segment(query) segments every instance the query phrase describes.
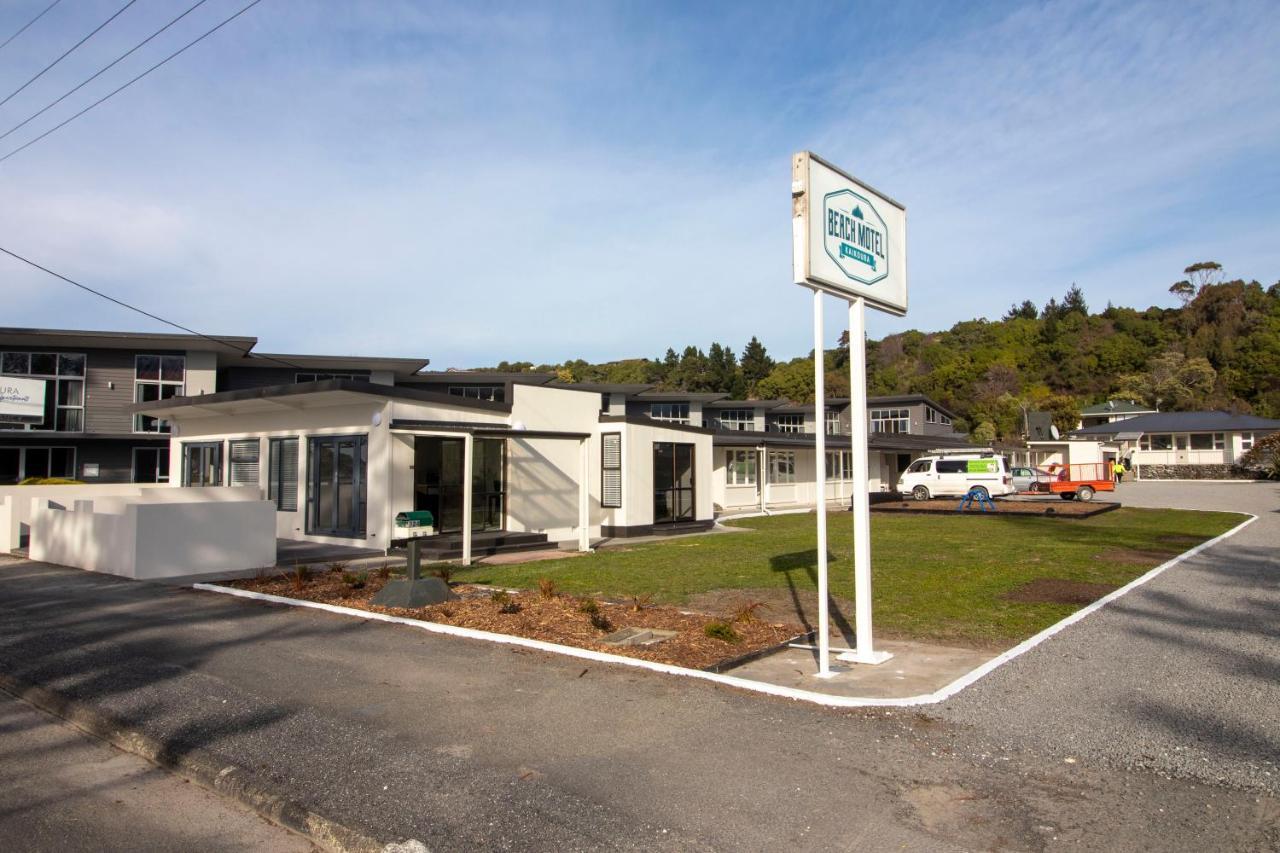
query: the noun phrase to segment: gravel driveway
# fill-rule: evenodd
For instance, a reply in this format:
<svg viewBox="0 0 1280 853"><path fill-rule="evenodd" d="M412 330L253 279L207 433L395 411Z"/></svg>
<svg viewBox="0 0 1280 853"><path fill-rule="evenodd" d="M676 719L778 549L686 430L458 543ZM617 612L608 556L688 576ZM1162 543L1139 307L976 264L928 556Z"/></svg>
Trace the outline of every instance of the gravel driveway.
<svg viewBox="0 0 1280 853"><path fill-rule="evenodd" d="M1034 752L1060 760L1094 761L1121 767L1143 767L1173 776L1278 793L1280 789L1280 490L1278 484L1144 483L1124 483L1118 494L1125 505L1238 511L1256 514L1259 519L1226 541L1177 566L1000 669L938 709L940 716L963 725L994 751Z"/></svg>

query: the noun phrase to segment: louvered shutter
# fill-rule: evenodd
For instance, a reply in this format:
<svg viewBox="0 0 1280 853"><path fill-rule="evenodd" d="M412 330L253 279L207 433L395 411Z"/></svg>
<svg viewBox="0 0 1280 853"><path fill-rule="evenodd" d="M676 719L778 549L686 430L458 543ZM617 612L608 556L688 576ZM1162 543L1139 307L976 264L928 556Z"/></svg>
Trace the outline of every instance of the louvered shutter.
<svg viewBox="0 0 1280 853"><path fill-rule="evenodd" d="M608 508L620 508L622 504L622 458L620 433L610 433L602 435L602 475L601 506Z"/></svg>

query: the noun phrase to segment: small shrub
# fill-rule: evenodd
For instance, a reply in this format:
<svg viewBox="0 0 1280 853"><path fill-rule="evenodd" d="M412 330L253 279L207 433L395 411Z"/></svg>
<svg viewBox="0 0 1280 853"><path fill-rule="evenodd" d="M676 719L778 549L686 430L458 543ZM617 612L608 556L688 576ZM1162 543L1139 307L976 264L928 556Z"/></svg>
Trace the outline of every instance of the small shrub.
<svg viewBox="0 0 1280 853"><path fill-rule="evenodd" d="M553 579L544 577L538 580L538 586L540 597L545 600L549 600L554 599L557 595L556 585Z"/></svg>
<svg viewBox="0 0 1280 853"><path fill-rule="evenodd" d="M630 608L632 612L639 612L650 606L652 602L652 595L635 595L630 597Z"/></svg>
<svg viewBox="0 0 1280 853"><path fill-rule="evenodd" d="M443 581L447 586L450 582L454 574L454 567L453 563L441 562L432 567L433 573Z"/></svg>
<svg viewBox="0 0 1280 853"><path fill-rule="evenodd" d="M590 613L589 618L590 624L595 628L603 632L612 632L613 626L607 615L597 611Z"/></svg>
<svg viewBox="0 0 1280 853"><path fill-rule="evenodd" d="M383 564L376 572L376 576L381 579L385 580L389 578L391 574L391 570L389 564L385 560Z"/></svg>
<svg viewBox="0 0 1280 853"><path fill-rule="evenodd" d="M342 572L342 581L351 589L361 589L366 585L368 576L367 572L351 573L353 572Z"/></svg>
<svg viewBox="0 0 1280 853"><path fill-rule="evenodd" d="M599 605L593 598L586 598L581 600L578 606L578 610L584 614L593 615L599 613Z"/></svg>
<svg viewBox="0 0 1280 853"><path fill-rule="evenodd" d="M722 620L715 620L706 624L704 628L704 633L707 637L720 640L727 643L737 643L741 638L730 623Z"/></svg>
<svg viewBox="0 0 1280 853"><path fill-rule="evenodd" d="M342 574L344 578L344 580L349 568L349 563L345 561L335 561L328 564L328 570L333 573Z"/></svg>
<svg viewBox="0 0 1280 853"><path fill-rule="evenodd" d="M521 612L521 607L519 603L513 600L509 600L501 604L498 612L502 614L513 614Z"/></svg>
<svg viewBox="0 0 1280 853"><path fill-rule="evenodd" d="M759 617L756 611L769 608L765 603L759 601L745 602L735 610L731 619L729 620L731 624L750 624L758 621Z"/></svg>
<svg viewBox="0 0 1280 853"><path fill-rule="evenodd" d="M490 601L496 604L503 605L510 602L511 598L507 591L499 589L500 590L495 590L490 593Z"/></svg>
<svg viewBox="0 0 1280 853"><path fill-rule="evenodd" d="M311 570L309 565L303 564L296 564L291 575L292 586L296 590L302 590L309 580Z"/></svg>

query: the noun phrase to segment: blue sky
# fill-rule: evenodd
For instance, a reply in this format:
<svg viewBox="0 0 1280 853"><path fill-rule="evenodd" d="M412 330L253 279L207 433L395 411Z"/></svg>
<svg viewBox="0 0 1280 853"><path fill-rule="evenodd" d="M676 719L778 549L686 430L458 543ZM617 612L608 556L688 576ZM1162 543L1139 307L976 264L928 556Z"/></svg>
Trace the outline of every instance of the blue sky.
<svg viewBox="0 0 1280 853"><path fill-rule="evenodd" d="M871 314L871 335L1000 315L1016 300L1044 301L1079 283L1091 304L1172 305L1167 288L1191 261L1218 259L1232 277L1280 280L1280 18L1275 3L793 4L627 3L499 4L268 0L134 87L0 166L0 245L202 332L259 335L263 351L425 355L437 367L660 355L668 345L742 344L754 333L780 358L812 348L809 295L790 280L789 155L813 149L908 206L911 313L903 319ZM145 330L155 325L0 257L1 324ZM1 133L169 20L189 3L139 0L97 36L0 109ZM64 1L0 53L0 98L127 2ZM66 103L0 143L0 155L174 50L247 1L212 0ZM45 0L0 0L0 41L49 3ZM828 342L843 328L843 310L828 301Z"/></svg>

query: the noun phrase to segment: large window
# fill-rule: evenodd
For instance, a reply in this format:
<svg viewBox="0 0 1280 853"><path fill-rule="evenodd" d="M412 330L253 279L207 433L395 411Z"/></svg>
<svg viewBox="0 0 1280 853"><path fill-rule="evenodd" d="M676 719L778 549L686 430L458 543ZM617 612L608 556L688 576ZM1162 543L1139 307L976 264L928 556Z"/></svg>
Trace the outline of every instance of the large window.
<svg viewBox="0 0 1280 853"><path fill-rule="evenodd" d="M723 409L718 414L718 424L720 429L730 431L753 431L755 426L755 418L753 409Z"/></svg>
<svg viewBox="0 0 1280 853"><path fill-rule="evenodd" d="M696 517L695 468L695 446L691 444L662 442L654 442L653 448L654 524L690 521Z"/></svg>
<svg viewBox="0 0 1280 853"><path fill-rule="evenodd" d="M795 484L796 456L794 451L769 451L769 483L774 484Z"/></svg>
<svg viewBox="0 0 1280 853"><path fill-rule="evenodd" d="M852 479L852 451L826 451L826 476L828 480L847 480Z"/></svg>
<svg viewBox="0 0 1280 853"><path fill-rule="evenodd" d="M505 402L505 387L501 385L456 385L448 387L448 393L454 396L496 402Z"/></svg>
<svg viewBox="0 0 1280 853"><path fill-rule="evenodd" d="M685 424L689 423L689 403L651 403L649 416L651 419Z"/></svg>
<svg viewBox="0 0 1280 853"><path fill-rule="evenodd" d="M842 432L841 425L841 414L839 410L834 410L828 409L825 413L825 430L827 434L839 434Z"/></svg>
<svg viewBox="0 0 1280 853"><path fill-rule="evenodd" d="M1146 451L1168 451L1173 449L1173 436L1170 434L1144 434L1140 441L1140 449Z"/></svg>
<svg viewBox="0 0 1280 853"><path fill-rule="evenodd" d="M368 374L361 373L339 372L308 372L304 373L297 373L295 377L295 382L300 383L333 380L345 380L366 381L370 378Z"/></svg>
<svg viewBox="0 0 1280 853"><path fill-rule="evenodd" d="M804 415L799 413L794 414L782 414L774 416L774 427L776 432L793 433L804 433Z"/></svg>
<svg viewBox="0 0 1280 853"><path fill-rule="evenodd" d="M910 429L910 414L908 409L870 409L870 424L872 433L908 433Z"/></svg>
<svg viewBox="0 0 1280 853"><path fill-rule="evenodd" d="M259 486L259 471L260 439L255 439L235 440L229 442L229 485L234 486Z"/></svg>
<svg viewBox="0 0 1280 853"><path fill-rule="evenodd" d="M730 486L753 486L757 484L757 454L755 450L743 449L731 449L726 451L726 484Z"/></svg>
<svg viewBox="0 0 1280 853"><path fill-rule="evenodd" d="M298 481L298 458L299 438L271 438L269 444L268 499L275 503L278 511L293 512L297 510Z"/></svg>
<svg viewBox="0 0 1280 853"><path fill-rule="evenodd" d="M1243 432L1241 435L1241 448L1244 452L1252 449L1257 434L1250 432Z"/></svg>
<svg viewBox="0 0 1280 853"><path fill-rule="evenodd" d="M601 506L607 508L620 508L622 504L622 438L620 433L607 433L602 435L602 473Z"/></svg>
<svg viewBox="0 0 1280 853"><path fill-rule="evenodd" d="M223 484L222 465L222 442L217 442L183 443L183 474L182 485L202 487L207 486L219 486Z"/></svg>
<svg viewBox="0 0 1280 853"><path fill-rule="evenodd" d="M1189 435L1189 444L1191 450L1220 450L1225 449L1225 433L1193 433Z"/></svg>
<svg viewBox="0 0 1280 853"><path fill-rule="evenodd" d="M934 424L951 425L952 422L950 417L940 412L929 406L925 406L925 419L926 423Z"/></svg>
<svg viewBox="0 0 1280 853"><path fill-rule="evenodd" d="M160 401L182 396L185 380L185 356L137 355L135 359L135 386L134 399L136 403ZM168 422L139 413L134 416L134 432L147 432L166 433L170 430Z"/></svg>
<svg viewBox="0 0 1280 853"><path fill-rule="evenodd" d="M169 481L170 451L168 447L133 448L132 475L132 483L164 483Z"/></svg>
<svg viewBox="0 0 1280 853"><path fill-rule="evenodd" d="M24 352L11 351L0 354L0 374L46 380L44 421L34 424L0 424L0 429L71 432L81 432L84 428L84 382L86 358L83 354Z"/></svg>
<svg viewBox="0 0 1280 853"><path fill-rule="evenodd" d="M0 485L13 485L31 477L47 478L52 477L73 479L76 473L76 453L73 447L0 447Z"/></svg>

